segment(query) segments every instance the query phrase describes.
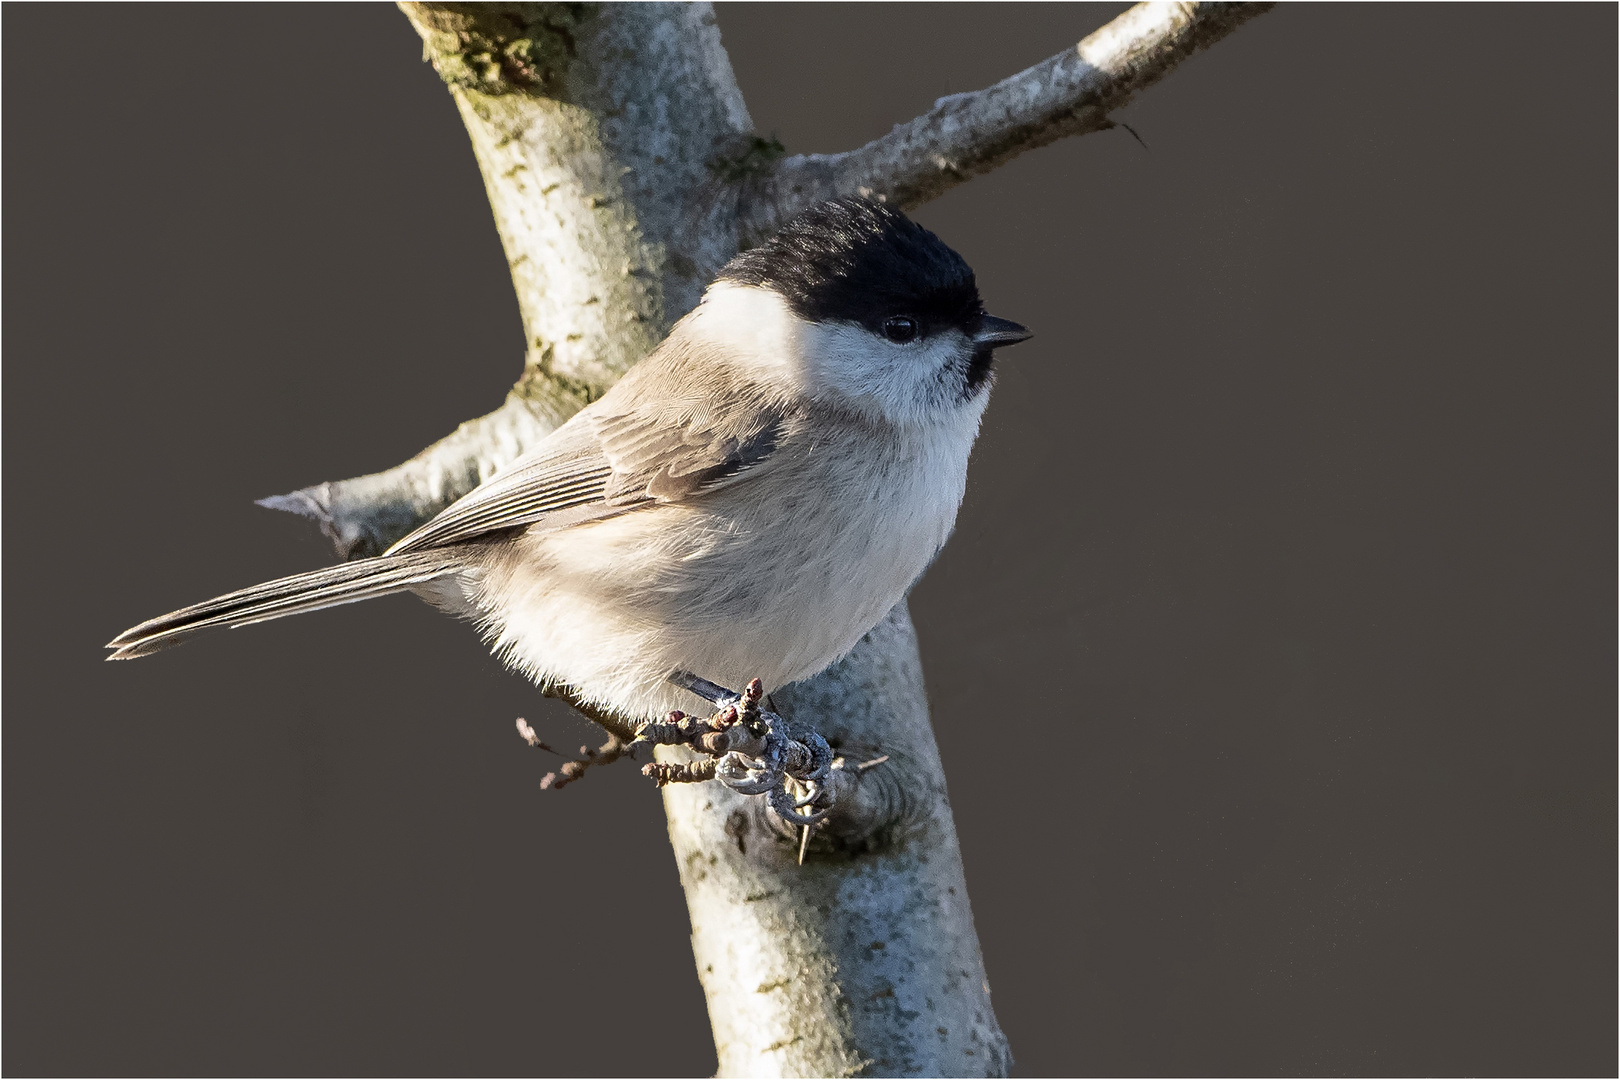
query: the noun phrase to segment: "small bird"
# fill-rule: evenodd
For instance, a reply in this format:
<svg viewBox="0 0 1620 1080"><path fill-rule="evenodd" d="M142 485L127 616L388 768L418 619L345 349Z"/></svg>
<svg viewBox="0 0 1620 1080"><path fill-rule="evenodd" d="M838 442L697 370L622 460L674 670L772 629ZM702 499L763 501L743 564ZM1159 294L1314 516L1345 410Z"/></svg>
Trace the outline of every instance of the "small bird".
<svg viewBox="0 0 1620 1080"><path fill-rule="evenodd" d="M667 680L678 671L737 687L756 677L773 687L812 676L843 656L900 601L947 540L964 495L967 463L991 389L993 350L1031 337L1023 326L985 314L971 268L936 236L884 203L850 197L817 205L790 221L773 238L726 263L695 309L610 390L501 471L380 555L260 584L143 622L110 641L111 660L145 656L209 627L235 627L407 590L475 623L498 657L542 686L566 685L581 702L631 718L653 718L688 703L687 692Z"/></svg>

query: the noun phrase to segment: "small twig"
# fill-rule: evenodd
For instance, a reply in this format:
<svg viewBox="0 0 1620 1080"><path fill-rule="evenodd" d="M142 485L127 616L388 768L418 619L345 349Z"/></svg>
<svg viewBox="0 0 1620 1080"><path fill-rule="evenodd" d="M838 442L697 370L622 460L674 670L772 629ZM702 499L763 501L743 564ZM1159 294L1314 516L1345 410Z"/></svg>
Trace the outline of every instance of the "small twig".
<svg viewBox="0 0 1620 1080"><path fill-rule="evenodd" d="M642 767L642 774L654 780L657 787L661 788L673 783L689 783L702 782L714 779L718 765L717 758L689 763L650 763Z"/></svg>
<svg viewBox="0 0 1620 1080"><path fill-rule="evenodd" d="M624 756L633 756L633 748L630 743L620 739L617 735L610 735L609 739L600 747L594 750L582 745L579 750L579 758L567 761L556 772L548 772L540 779L540 789L559 789L581 778L590 767L610 764ZM516 719L516 731L529 746L561 756L559 752L540 739L534 728L522 717Z"/></svg>
<svg viewBox="0 0 1620 1080"><path fill-rule="evenodd" d="M1138 143L1144 151L1151 152L1145 141L1139 133L1130 125L1121 121L1115 121L1115 126L1122 128L1128 132Z"/></svg>
<svg viewBox="0 0 1620 1080"><path fill-rule="evenodd" d="M563 701L614 736L627 744L636 738L635 726L618 714L582 699L573 687L560 684L553 684L540 688L543 696Z"/></svg>
<svg viewBox="0 0 1620 1080"><path fill-rule="evenodd" d="M532 747L543 750L561 757L561 753L550 746L540 739L535 731L525 718L519 717L516 721L516 728L520 736Z"/></svg>
<svg viewBox="0 0 1620 1080"><path fill-rule="evenodd" d="M803 207L838 195L867 195L910 209L1023 153L1065 137L1112 128L1109 114L1130 102L1136 93L1156 82L1193 53L1217 41L1273 5L1269 3L1183 3L1156 0L1139 3L1074 46L987 88L940 98L930 110L860 148L841 153L784 157L761 189L765 196L753 205L752 231L766 234Z"/></svg>
<svg viewBox="0 0 1620 1080"><path fill-rule="evenodd" d="M540 779L540 789L559 789L581 778L590 767L610 764L625 756L633 756L630 745L622 741L616 736L611 736L602 746L593 751L587 746L580 746L580 758L566 762L555 773L548 773Z"/></svg>
<svg viewBox="0 0 1620 1080"><path fill-rule="evenodd" d="M772 811L787 824L803 828L797 861L802 865L813 828L831 815L837 791L867 770L888 761L888 754L851 767L835 757L825 740L812 729L794 728L775 711L761 708L766 699L761 681L755 678L739 693L687 672L677 671L668 680L718 707L714 715L700 719L675 710L663 719L630 727L620 716L584 702L571 687L553 686L543 690L546 696L563 700L611 733L608 741L594 751L582 745L579 756L541 778L541 789L560 788L580 778L592 766L608 764L634 752L639 745L685 745L707 758L687 763L651 762L640 771L660 788L672 784L717 781L743 795L764 795ZM559 753L541 740L525 719L516 720L517 733L533 748Z"/></svg>

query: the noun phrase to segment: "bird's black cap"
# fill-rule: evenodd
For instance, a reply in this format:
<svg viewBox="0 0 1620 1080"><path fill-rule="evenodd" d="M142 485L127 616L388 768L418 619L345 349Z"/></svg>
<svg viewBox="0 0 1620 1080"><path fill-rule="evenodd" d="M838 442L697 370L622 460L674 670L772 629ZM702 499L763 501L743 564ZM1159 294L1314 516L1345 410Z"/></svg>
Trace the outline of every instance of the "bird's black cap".
<svg viewBox="0 0 1620 1080"><path fill-rule="evenodd" d="M983 312L973 272L962 258L931 232L885 204L862 198L840 198L814 206L788 221L777 234L763 244L736 256L719 272L718 280L769 288L783 297L797 316L813 322L843 321L859 324L875 331L890 317L900 315L921 320L924 330L972 326Z"/></svg>

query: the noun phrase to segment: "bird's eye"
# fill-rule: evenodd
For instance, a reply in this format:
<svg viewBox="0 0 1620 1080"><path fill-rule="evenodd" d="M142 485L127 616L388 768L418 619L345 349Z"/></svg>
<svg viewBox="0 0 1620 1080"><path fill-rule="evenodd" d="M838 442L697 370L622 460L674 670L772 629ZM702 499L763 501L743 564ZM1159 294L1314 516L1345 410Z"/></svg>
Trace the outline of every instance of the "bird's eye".
<svg viewBox="0 0 1620 1080"><path fill-rule="evenodd" d="M919 331L919 325L915 319L904 316L895 316L886 320L883 325L883 331L888 340L895 343L905 343L914 339Z"/></svg>

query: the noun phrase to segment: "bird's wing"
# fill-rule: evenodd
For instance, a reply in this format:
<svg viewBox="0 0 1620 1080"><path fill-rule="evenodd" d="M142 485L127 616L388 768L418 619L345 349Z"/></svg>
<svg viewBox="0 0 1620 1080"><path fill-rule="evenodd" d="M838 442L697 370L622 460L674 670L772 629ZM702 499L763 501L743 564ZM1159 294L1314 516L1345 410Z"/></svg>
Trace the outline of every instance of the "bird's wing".
<svg viewBox="0 0 1620 1080"><path fill-rule="evenodd" d="M780 413L745 403L719 409L714 397L656 402L609 394L545 439L536 450L491 478L389 549L389 555L436 547L511 528L536 524L555 514L572 525L648 505L683 500L744 479L769 461L785 421Z"/></svg>
<svg viewBox="0 0 1620 1080"><path fill-rule="evenodd" d="M752 474L770 460L781 435L784 419L780 414L745 406L721 412L699 402L673 402L621 411L606 410L592 417L602 456L611 469L603 495L606 505L621 506L649 501L674 502L730 484Z"/></svg>

